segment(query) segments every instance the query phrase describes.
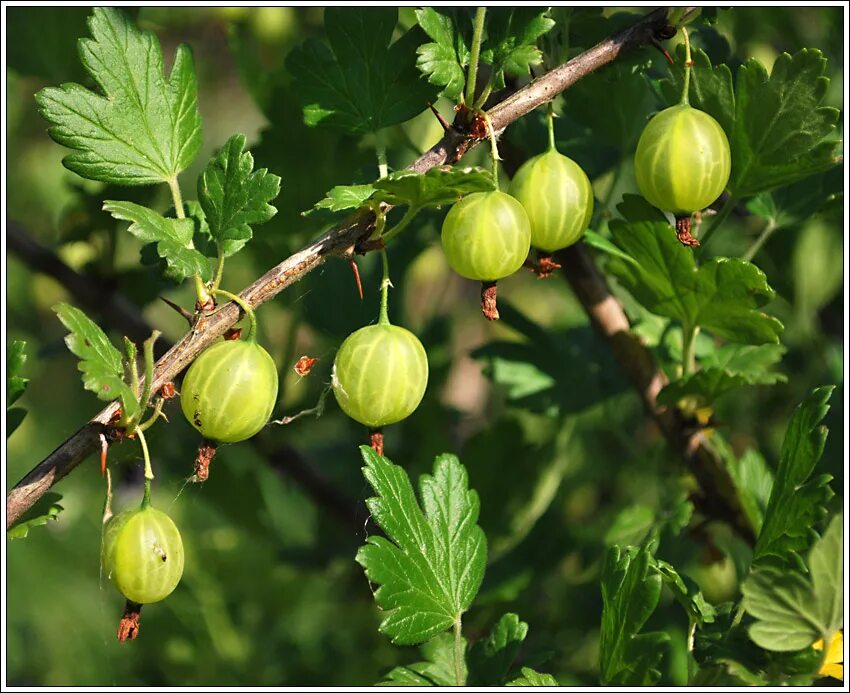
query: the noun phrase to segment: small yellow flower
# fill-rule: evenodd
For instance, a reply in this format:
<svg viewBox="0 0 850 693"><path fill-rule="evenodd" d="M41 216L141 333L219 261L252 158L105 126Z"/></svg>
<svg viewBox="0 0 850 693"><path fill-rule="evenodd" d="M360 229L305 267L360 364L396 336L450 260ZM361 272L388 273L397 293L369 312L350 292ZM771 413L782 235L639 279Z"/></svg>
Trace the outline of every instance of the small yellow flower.
<svg viewBox="0 0 850 693"><path fill-rule="evenodd" d="M821 675L831 677L843 681L843 636L842 631L838 630L834 635L830 641L824 662L819 672ZM821 639L814 643L812 647L817 650L822 650L825 642Z"/></svg>

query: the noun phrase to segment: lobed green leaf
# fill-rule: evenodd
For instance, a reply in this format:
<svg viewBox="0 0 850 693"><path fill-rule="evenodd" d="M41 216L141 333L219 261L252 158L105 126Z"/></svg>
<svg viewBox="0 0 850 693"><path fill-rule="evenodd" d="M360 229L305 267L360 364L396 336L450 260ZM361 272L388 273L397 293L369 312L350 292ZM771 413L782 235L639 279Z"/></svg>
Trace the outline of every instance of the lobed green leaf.
<svg viewBox="0 0 850 693"><path fill-rule="evenodd" d="M838 109L821 105L830 81L825 75L827 60L818 49L803 49L792 56L784 52L777 59L770 74L757 60L751 59L741 66L736 76L735 130L730 142L732 153L732 170L729 187L733 195L740 198L791 183L835 166L838 160L836 152L839 142L824 139L834 131L839 115Z"/></svg>
<svg viewBox="0 0 850 693"><path fill-rule="evenodd" d="M166 261L170 276L178 281L197 274L206 281L211 278L210 263L206 256L194 247L195 220L191 218L178 219L164 217L151 209L134 203L106 200L102 207L116 219L132 222L127 230L145 243L156 243L157 254Z"/></svg>
<svg viewBox="0 0 850 693"><path fill-rule="evenodd" d="M374 594L377 604L387 612L380 629L398 644L416 644L426 641L453 625L468 608L480 586L486 562L486 538L478 524L479 501L476 492L468 489L466 471L455 456L447 455L436 457L433 476L425 475L420 480L421 508L406 472L364 445L361 450L365 462L364 475L378 495L366 501L372 517L388 538L373 535L357 554L357 561L363 566L370 581L381 585Z"/></svg>
<svg viewBox="0 0 850 693"><path fill-rule="evenodd" d="M618 208L626 219L611 221L612 241L634 261L626 262L614 256L608 268L639 302L652 313L677 320L687 327L701 326L726 339L751 344L778 343L783 324L758 309L775 296L762 271L753 264L738 259L714 258L698 268L691 251L677 240L675 233L662 214L637 195L626 195Z"/></svg>
<svg viewBox="0 0 850 693"><path fill-rule="evenodd" d="M244 150L245 135L237 134L231 137L217 154L211 160L198 180L198 199L203 210L210 235L217 246L222 257L228 257L239 251L252 237L251 225L266 223L277 213L277 209L268 203L279 195L281 179L264 168L254 171L254 162L251 153Z"/></svg>
<svg viewBox="0 0 850 693"><path fill-rule="evenodd" d="M798 552L806 550L816 537L815 528L826 512L825 505L833 495L828 483L831 478L827 475L811 478L815 467L823 452L828 431L821 423L829 408L827 403L835 387L828 386L815 389L796 409L786 431L774 482L764 517L764 521L753 552L753 563L769 556L784 562L799 562Z"/></svg>
<svg viewBox="0 0 850 693"><path fill-rule="evenodd" d="M757 620L748 629L751 640L767 650L783 652L801 650L810 646L818 639L828 642L833 634L843 626L843 577L842 536L843 516L839 514L833 519L823 537L814 544L808 558L809 578L796 571L779 570L774 567L756 567L742 586L744 609Z"/></svg>
<svg viewBox="0 0 850 693"><path fill-rule="evenodd" d="M95 393L100 400L109 401L120 399L125 416L132 417L138 413L139 407L136 394L124 380L124 367L121 354L111 343L104 331L78 308L61 302L53 308L60 320L70 333L65 339L66 344L71 352L80 359L79 369L83 374L83 384L86 389Z"/></svg>
<svg viewBox="0 0 850 693"><path fill-rule="evenodd" d="M64 166L86 178L123 185L144 185L172 180L192 162L201 145L201 122L197 104L197 84L191 53L186 45L178 47L169 78L164 77L162 52L158 41L152 33L140 31L119 9L95 7L88 22L92 37L79 42L80 57L87 71L103 93L97 93L75 83L43 89L35 95L42 116L53 125L48 131L55 141L76 151L63 159Z"/></svg>
<svg viewBox="0 0 850 693"><path fill-rule="evenodd" d="M495 686L502 685L528 633L528 624L524 622L514 613L506 613L500 618L487 637L476 643L471 649L469 655L469 685L484 686Z"/></svg>
<svg viewBox="0 0 850 693"><path fill-rule="evenodd" d="M660 674L656 668L662 657L669 636L662 632L640 633L643 627L658 605L661 591L662 580L650 546L621 548L616 546L609 549L603 568L601 579L603 606L599 659L600 678L603 685L650 685L658 681Z"/></svg>
<svg viewBox="0 0 850 693"><path fill-rule="evenodd" d="M310 126L322 125L354 134L372 133L386 127L404 122L421 112L434 97L433 88L418 78L415 66L416 47L421 43L422 36L418 28L407 32L394 43L389 45L398 20L398 9L387 7L356 8L350 7L327 7L325 11L325 27L328 44L311 38L290 53L286 65L293 76L295 91L302 97L304 122Z"/></svg>

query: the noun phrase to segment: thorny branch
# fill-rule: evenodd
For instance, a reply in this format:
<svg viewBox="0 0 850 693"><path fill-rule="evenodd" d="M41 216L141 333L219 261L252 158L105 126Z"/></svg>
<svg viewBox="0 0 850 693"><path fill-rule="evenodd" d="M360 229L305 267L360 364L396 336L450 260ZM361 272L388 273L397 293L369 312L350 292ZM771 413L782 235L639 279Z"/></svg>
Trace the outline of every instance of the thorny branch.
<svg viewBox="0 0 850 693"><path fill-rule="evenodd" d="M552 70L491 108L487 113L497 134L515 121L553 98L583 77L614 60L627 48L652 43L665 33L667 8L661 8L650 13L630 27L608 38L566 63ZM353 215L320 238L267 272L239 295L252 308L258 307L323 263L328 257L349 255L354 246L368 237L374 220L372 212L362 211ZM7 495L7 529L50 488L99 448L100 434L108 431L108 424L118 409L117 403L112 403L63 443L24 477ZM228 303L211 315L202 317L194 327L156 363L151 394L155 395L165 382L173 380L208 346L227 331L240 318L240 309L233 303ZM456 162L477 142L460 127L447 130L442 140L410 165L410 169L421 173L437 166Z"/></svg>

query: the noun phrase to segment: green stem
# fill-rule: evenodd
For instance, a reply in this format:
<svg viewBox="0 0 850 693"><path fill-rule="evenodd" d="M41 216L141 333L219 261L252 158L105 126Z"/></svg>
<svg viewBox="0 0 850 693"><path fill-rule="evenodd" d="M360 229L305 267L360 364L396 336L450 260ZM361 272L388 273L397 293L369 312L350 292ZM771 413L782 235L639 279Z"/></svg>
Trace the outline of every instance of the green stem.
<svg viewBox="0 0 850 693"><path fill-rule="evenodd" d="M176 176L167 180L170 189L177 219L186 219L185 212L180 186ZM209 301L210 295L205 286L203 280L200 275L196 273L193 278L197 297L200 305L205 306Z"/></svg>
<svg viewBox="0 0 850 693"><path fill-rule="evenodd" d="M688 32L686 28L682 26L685 46L685 54L684 75L682 96L680 100L680 105L689 105L689 91L690 75L692 67L692 62L691 51Z"/></svg>
<svg viewBox="0 0 850 693"><path fill-rule="evenodd" d="M552 101L548 102L547 115L547 123L548 135L549 149L553 151L556 150L554 128L554 109Z"/></svg>
<svg viewBox="0 0 850 693"><path fill-rule="evenodd" d="M490 95L492 90L492 86L488 85L482 92L474 103L472 109L474 113L482 109L487 100Z"/></svg>
<svg viewBox="0 0 850 693"><path fill-rule="evenodd" d="M390 229L382 234L384 241L387 242L404 230L407 226L420 211L422 207L416 206L410 206L400 221Z"/></svg>
<svg viewBox="0 0 850 693"><path fill-rule="evenodd" d="M682 367L682 377L686 376L694 371L694 348L697 335L699 330L698 326L691 327L683 325L683 344Z"/></svg>
<svg viewBox="0 0 850 693"><path fill-rule="evenodd" d="M148 406L148 402L150 398L153 380L154 362L153 346L155 342L161 334L158 330L154 330L149 338L143 343L143 352L145 367L145 380L142 393L139 399L140 408L140 412L144 412Z"/></svg>
<svg viewBox="0 0 850 693"><path fill-rule="evenodd" d="M252 308L248 305L246 301L239 296L223 289L218 289L214 292L216 296L220 295L225 297L237 304L249 319L249 326L244 338L247 342L253 342L256 340L257 324L256 317Z"/></svg>
<svg viewBox="0 0 850 693"><path fill-rule="evenodd" d="M387 326L391 324L388 317L388 293L391 283L390 281L388 256L385 249L381 249L381 253L383 272L381 287L381 300L378 324Z"/></svg>
<svg viewBox="0 0 850 693"><path fill-rule="evenodd" d="M125 351L127 358L128 367L130 379L130 385L133 393L136 397L140 397L140 382L137 364L137 347L130 339L125 336L124 339Z"/></svg>
<svg viewBox="0 0 850 693"><path fill-rule="evenodd" d="M144 432L137 427L134 431L134 433L138 438L142 449L144 461L144 470L146 482L148 482L154 478L149 452ZM149 501L149 483L146 483L145 495L148 503Z"/></svg>
<svg viewBox="0 0 850 693"><path fill-rule="evenodd" d="M773 233L777 230L778 226L773 218L768 221L757 239L741 258L747 262L751 262L761 249Z"/></svg>
<svg viewBox="0 0 850 693"><path fill-rule="evenodd" d="M222 278L225 261L225 257L219 247L218 254L217 263L213 281L211 287L210 293L214 294L219 288Z"/></svg>
<svg viewBox="0 0 850 693"><path fill-rule="evenodd" d="M720 210L712 219L710 224L704 233L701 233L699 238L702 248L704 248L708 240L728 216L737 203L737 200L734 196L730 195Z"/></svg>
<svg viewBox="0 0 850 693"><path fill-rule="evenodd" d="M386 145L380 133L375 133L375 145L378 163L379 173L379 178L385 178L388 174L388 166L386 152Z"/></svg>
<svg viewBox="0 0 850 693"><path fill-rule="evenodd" d="M494 190L499 190L498 173L498 162L500 159L495 133L489 116L484 112L483 115L487 128L491 144L491 154L493 174L494 184Z"/></svg>
<svg viewBox="0 0 850 693"><path fill-rule="evenodd" d="M464 650L462 636L462 622L459 616L454 623L454 657L455 679L457 686L465 686L465 678L463 669L464 657Z"/></svg>
<svg viewBox="0 0 850 693"><path fill-rule="evenodd" d="M474 98L477 78L477 72L486 14L486 7L477 7L473 25L473 34L470 53L469 67L467 77L465 102L471 105L475 102Z"/></svg>
<svg viewBox="0 0 850 693"><path fill-rule="evenodd" d="M164 398L159 398L151 415L142 423L138 424L137 429L143 432L148 430L162 414L162 410L164 403Z"/></svg>

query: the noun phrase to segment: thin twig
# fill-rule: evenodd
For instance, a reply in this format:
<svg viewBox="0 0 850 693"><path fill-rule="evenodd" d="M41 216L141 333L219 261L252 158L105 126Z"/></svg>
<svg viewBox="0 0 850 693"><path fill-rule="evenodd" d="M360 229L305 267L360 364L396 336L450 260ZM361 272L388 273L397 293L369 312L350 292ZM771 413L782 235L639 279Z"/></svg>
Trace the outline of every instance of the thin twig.
<svg viewBox="0 0 850 693"><path fill-rule="evenodd" d="M670 445L682 458L687 468L694 476L699 484L698 509L708 517L725 520L743 538L752 543L755 537L741 505L734 484L725 466L700 429L684 419L677 411L657 405L657 395L667 382L667 378L659 368L649 350L631 330L630 324L621 304L612 293L589 252L581 243L555 254L558 260L563 266L565 277L590 318L594 327L607 343L620 367L640 397L646 411L655 421Z"/></svg>
<svg viewBox="0 0 850 693"><path fill-rule="evenodd" d="M583 77L613 61L627 48L649 43L666 25L667 8L661 8L650 13L630 27L607 39L529 84L487 112L497 134L510 124L548 101ZM375 214L361 211L354 214L316 241L271 269L243 291L239 296L253 309L275 297L278 293L324 263L328 257L346 255L353 246L367 239ZM58 481L99 448L99 434L105 432L119 405L113 402L63 443L24 477L7 495L7 529ZM165 382L172 381L211 343L226 332L239 319L240 311L234 303L228 303L213 315L204 317L156 363L152 397ZM436 166L456 162L477 142L452 127L439 142L410 166L411 170L422 173Z"/></svg>

